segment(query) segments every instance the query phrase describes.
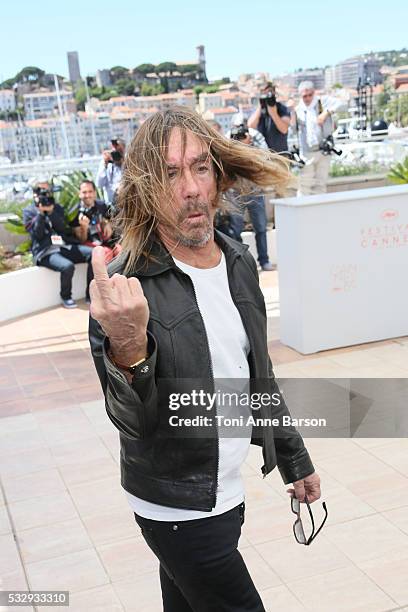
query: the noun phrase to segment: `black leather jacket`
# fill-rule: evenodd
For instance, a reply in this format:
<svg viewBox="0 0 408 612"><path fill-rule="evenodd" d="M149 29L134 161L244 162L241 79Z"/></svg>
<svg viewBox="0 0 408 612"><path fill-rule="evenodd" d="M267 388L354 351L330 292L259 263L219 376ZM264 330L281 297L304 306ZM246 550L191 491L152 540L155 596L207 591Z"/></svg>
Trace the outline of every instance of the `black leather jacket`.
<svg viewBox="0 0 408 612"><path fill-rule="evenodd" d="M90 340L93 357L102 386L108 415L120 433L122 486L131 493L153 503L186 509L209 511L216 505L218 458L218 435L206 438L187 438L180 432L175 436L169 435L168 414L168 395L166 406L159 389L161 379L201 379L204 387L212 381L211 360L205 328L197 304L191 279L178 268L166 250L157 241L152 248L153 259L141 262L134 274L140 281L150 309L148 328L149 358L138 367L131 384L106 356L109 344L96 320L90 319ZM249 364L252 387L258 381L266 381L271 393L278 391L267 349L265 304L259 285L256 264L246 247L217 232L215 238L225 255L231 296L241 316L250 345ZM315 471L300 434L292 427L281 428L265 427L261 429L254 427L251 442L262 446L264 462L262 470L265 477L277 464L285 484L306 477ZM255 416L278 417L289 413L284 401L270 413ZM124 262L119 259L111 263L109 274L123 272Z"/></svg>

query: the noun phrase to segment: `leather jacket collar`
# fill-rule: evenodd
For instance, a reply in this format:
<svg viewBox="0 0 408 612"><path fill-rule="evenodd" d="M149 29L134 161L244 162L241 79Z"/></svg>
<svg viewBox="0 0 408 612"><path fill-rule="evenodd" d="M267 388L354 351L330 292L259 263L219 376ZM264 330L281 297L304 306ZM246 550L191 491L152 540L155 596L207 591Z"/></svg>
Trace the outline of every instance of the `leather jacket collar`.
<svg viewBox="0 0 408 612"><path fill-rule="evenodd" d="M129 274L141 277L148 277L155 276L176 267L173 259L167 249L157 237L153 237L148 244L147 253L140 257L137 267ZM214 239L224 253L227 262L231 263L249 249L248 245L236 241L228 238L218 230L214 230ZM123 257L118 257L118 260L113 262L109 269L112 274L118 271L117 268L123 269L125 262L126 264L127 254Z"/></svg>

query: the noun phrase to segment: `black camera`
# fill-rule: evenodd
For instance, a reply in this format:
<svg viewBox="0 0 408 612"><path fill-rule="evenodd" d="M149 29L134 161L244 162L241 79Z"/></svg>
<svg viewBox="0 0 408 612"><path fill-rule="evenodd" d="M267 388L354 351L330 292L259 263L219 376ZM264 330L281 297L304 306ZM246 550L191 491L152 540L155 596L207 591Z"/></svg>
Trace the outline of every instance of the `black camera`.
<svg viewBox="0 0 408 612"><path fill-rule="evenodd" d="M249 132L248 127L242 124L237 126L233 126L231 129L230 136L231 139L240 141L245 139L248 136Z"/></svg>
<svg viewBox="0 0 408 612"><path fill-rule="evenodd" d="M79 209L78 214L81 214L85 216L90 220L92 219L92 215L93 207L91 208L84 206L80 206Z"/></svg>
<svg viewBox="0 0 408 612"><path fill-rule="evenodd" d="M300 151L298 146L294 145L293 145L291 149L287 155L288 159L289 159L296 164L298 168L302 168L306 163L305 159L300 155Z"/></svg>
<svg viewBox="0 0 408 612"><path fill-rule="evenodd" d="M342 155L342 150L338 149L335 148L334 141L332 136L328 136L320 143L319 148L322 151L323 155L330 155L334 153L339 156Z"/></svg>
<svg viewBox="0 0 408 612"><path fill-rule="evenodd" d="M37 207L41 205L44 206L50 206L55 204L55 200L53 195L53 191L48 188L38 187L33 190L34 195L38 197L35 200L35 204Z"/></svg>
<svg viewBox="0 0 408 612"><path fill-rule="evenodd" d="M123 156L121 152L116 150L112 150L110 153L112 161L113 162L117 162L121 161Z"/></svg>
<svg viewBox="0 0 408 612"><path fill-rule="evenodd" d="M272 92L268 92L266 93L261 95L259 99L261 108L266 109L267 106L271 106L271 107L275 106L277 101L276 99L276 95Z"/></svg>

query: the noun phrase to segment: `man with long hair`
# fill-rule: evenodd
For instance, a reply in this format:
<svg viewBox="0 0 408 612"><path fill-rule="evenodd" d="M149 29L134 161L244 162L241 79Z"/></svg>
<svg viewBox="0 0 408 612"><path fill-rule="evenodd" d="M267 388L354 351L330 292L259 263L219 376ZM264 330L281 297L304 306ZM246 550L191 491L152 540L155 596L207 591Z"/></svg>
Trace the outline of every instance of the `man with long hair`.
<svg viewBox="0 0 408 612"><path fill-rule="evenodd" d="M237 547L244 518L244 492L240 469L252 443L262 446L264 477L277 466L285 483L294 485L288 492L298 500L312 502L320 497L320 481L299 433L292 426L254 427L240 431L233 437L221 436L214 417L207 416L208 424L194 430L189 426L194 418L210 414L208 407L184 400L206 390L211 396L221 380L248 382L251 389L265 387L272 394L278 391L267 349L265 304L258 284L257 267L247 247L213 230L213 218L224 190L247 181L283 191L290 177L287 162L270 153L224 138L192 110L176 107L151 116L136 133L125 158L123 179L118 194L118 222L122 237L123 253L106 268L102 251L97 246L92 253L95 279L91 287L90 339L95 363L103 388L108 415L120 433L122 483L142 535L159 560L164 612L263 612L264 606ZM269 404L261 413L281 421L290 414L283 400L276 405Z"/></svg>

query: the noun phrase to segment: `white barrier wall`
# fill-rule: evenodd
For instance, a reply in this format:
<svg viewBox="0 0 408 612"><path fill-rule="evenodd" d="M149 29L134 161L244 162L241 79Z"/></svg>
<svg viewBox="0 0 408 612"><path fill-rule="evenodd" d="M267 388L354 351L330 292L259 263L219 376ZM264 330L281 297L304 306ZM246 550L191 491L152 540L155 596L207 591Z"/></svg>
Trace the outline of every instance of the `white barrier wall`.
<svg viewBox="0 0 408 612"><path fill-rule="evenodd" d="M0 322L34 312L60 304L60 274L43 267L34 266L34 267L7 273L0 275ZM87 264L76 264L73 282L73 299L83 299L85 296Z"/></svg>
<svg viewBox="0 0 408 612"><path fill-rule="evenodd" d="M280 302L280 338L283 343L305 354L333 348L408 335L408 185L275 200Z"/></svg>
<svg viewBox="0 0 408 612"><path fill-rule="evenodd" d="M277 265L276 246L275 229L267 230L267 242L268 254L270 263ZM248 244L250 252L256 261L258 256L256 246L255 236L254 232L244 231L241 235L243 243Z"/></svg>

